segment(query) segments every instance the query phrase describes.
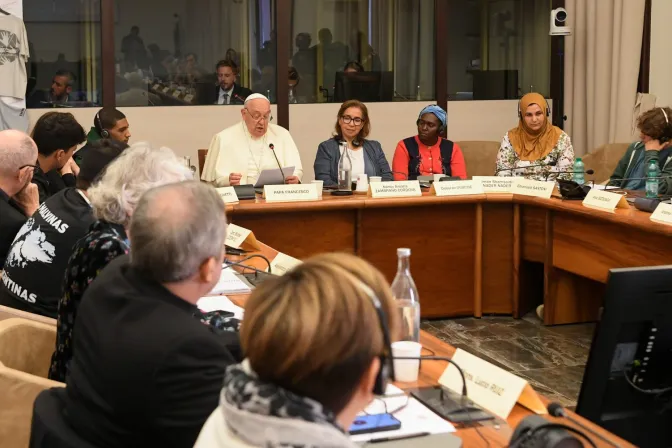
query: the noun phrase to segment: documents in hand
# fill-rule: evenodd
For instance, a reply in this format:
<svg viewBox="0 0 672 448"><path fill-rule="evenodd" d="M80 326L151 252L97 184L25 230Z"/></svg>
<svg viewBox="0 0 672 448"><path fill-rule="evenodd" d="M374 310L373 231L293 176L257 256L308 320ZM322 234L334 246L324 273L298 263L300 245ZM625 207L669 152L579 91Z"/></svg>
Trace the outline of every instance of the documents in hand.
<svg viewBox="0 0 672 448"><path fill-rule="evenodd" d="M244 315L244 309L236 305L226 296L209 296L198 299L197 306L202 312L225 311L232 312L235 318L242 320Z"/></svg>
<svg viewBox="0 0 672 448"><path fill-rule="evenodd" d="M256 188L260 188L266 185L281 185L285 183L285 178L294 175L295 167L294 166L290 167L283 167L282 170L278 169L270 169L262 170L258 179L254 187Z"/></svg>
<svg viewBox="0 0 672 448"><path fill-rule="evenodd" d="M210 295L232 294L241 293L247 293L251 292L251 288L247 284L237 277L236 273L230 267L222 270L221 276L218 282L210 292Z"/></svg>
<svg viewBox="0 0 672 448"><path fill-rule="evenodd" d="M401 429L395 430L350 436L354 442L365 442L376 439L422 433L436 434L454 432L455 428L452 424L442 418L414 398L407 398L403 391L390 383L387 387L385 396L376 398L365 410L367 414L378 414L388 412L394 412L394 416L401 422Z"/></svg>

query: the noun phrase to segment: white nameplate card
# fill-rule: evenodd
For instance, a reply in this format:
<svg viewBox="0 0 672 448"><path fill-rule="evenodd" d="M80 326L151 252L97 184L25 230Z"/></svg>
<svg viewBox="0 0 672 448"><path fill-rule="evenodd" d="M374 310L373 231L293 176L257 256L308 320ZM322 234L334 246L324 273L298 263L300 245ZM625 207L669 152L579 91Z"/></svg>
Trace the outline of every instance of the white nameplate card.
<svg viewBox="0 0 672 448"><path fill-rule="evenodd" d="M422 193L419 181L414 180L412 181L378 182L369 183L369 196L375 198L385 198L408 197L422 196Z"/></svg>
<svg viewBox="0 0 672 448"><path fill-rule="evenodd" d="M672 225L672 204L660 203L652 214L650 218L652 221L664 224Z"/></svg>
<svg viewBox="0 0 672 448"><path fill-rule="evenodd" d="M582 204L587 207L612 212L614 212L616 208L630 208L624 195L595 189L593 187L586 196Z"/></svg>
<svg viewBox="0 0 672 448"><path fill-rule="evenodd" d="M173 97L178 98L180 96L182 92L179 90L177 90L173 93Z"/></svg>
<svg viewBox="0 0 672 448"><path fill-rule="evenodd" d="M525 380L485 361L461 349L457 349L452 359L462 370L466 380L468 398L472 401L502 418L506 419L517 402L539 415L547 413L546 408L537 394ZM456 367L450 364L439 379L439 383L453 391L461 394L463 386L462 378Z"/></svg>
<svg viewBox="0 0 672 448"><path fill-rule="evenodd" d="M271 263L271 273L275 275L283 275L290 270L303 262L295 258L289 256L283 253L278 253Z"/></svg>
<svg viewBox="0 0 672 448"><path fill-rule="evenodd" d="M305 201L314 201L318 200L318 194L315 184L289 184L285 185L264 185L264 197L267 202L282 202Z"/></svg>
<svg viewBox="0 0 672 448"><path fill-rule="evenodd" d="M170 87L166 87L163 89L163 93L166 94L170 91Z"/></svg>
<svg viewBox="0 0 672 448"><path fill-rule="evenodd" d="M225 203L238 203L239 199L236 192L234 187L226 187L216 188L217 192Z"/></svg>
<svg viewBox="0 0 672 448"><path fill-rule="evenodd" d="M260 246L252 231L236 225L234 224L229 224L227 228L227 235L225 244L230 247L246 250L259 250Z"/></svg>
<svg viewBox="0 0 672 448"><path fill-rule="evenodd" d="M473 176L473 180L481 183L482 187L484 193L511 193L513 182L518 178L512 177L488 176Z"/></svg>
<svg viewBox="0 0 672 448"><path fill-rule="evenodd" d="M161 87L161 85L159 84L154 84L152 88L152 90L158 91Z"/></svg>
<svg viewBox="0 0 672 448"><path fill-rule="evenodd" d="M482 184L480 182L473 180L451 181L438 182L435 180L430 189L430 194L438 196L446 196L469 195L483 194Z"/></svg>
<svg viewBox="0 0 672 448"><path fill-rule="evenodd" d="M538 197L550 199L556 185L555 181L540 181L531 179L517 178L513 183L511 191L514 194Z"/></svg>
<svg viewBox="0 0 672 448"><path fill-rule="evenodd" d="M193 101L194 97L195 96L191 94L187 94L184 99L185 102L191 103Z"/></svg>

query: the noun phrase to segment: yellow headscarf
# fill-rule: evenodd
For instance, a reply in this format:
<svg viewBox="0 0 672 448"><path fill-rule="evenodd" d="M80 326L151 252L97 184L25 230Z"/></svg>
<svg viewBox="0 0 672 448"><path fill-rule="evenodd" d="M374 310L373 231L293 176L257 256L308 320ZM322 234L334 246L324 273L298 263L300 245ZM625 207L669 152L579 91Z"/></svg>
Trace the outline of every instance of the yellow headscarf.
<svg viewBox="0 0 672 448"><path fill-rule="evenodd" d="M508 136L510 141L520 160L527 161L534 161L539 160L547 156L555 147L563 131L550 123L547 114L547 103L543 96L537 93L528 93L521 98L520 103L520 108L521 116L517 127L509 131ZM544 115L544 124L539 130L535 131L529 128L524 119L525 113L528 107L533 104L537 104L542 110Z"/></svg>

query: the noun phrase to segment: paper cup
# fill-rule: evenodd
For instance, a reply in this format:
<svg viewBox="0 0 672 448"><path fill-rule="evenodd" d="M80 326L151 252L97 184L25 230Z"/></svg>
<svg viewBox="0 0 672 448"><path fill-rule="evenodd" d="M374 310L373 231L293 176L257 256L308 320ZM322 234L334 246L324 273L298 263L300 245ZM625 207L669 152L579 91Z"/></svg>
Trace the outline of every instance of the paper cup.
<svg viewBox="0 0 672 448"><path fill-rule="evenodd" d="M395 380L399 382L413 382L417 381L419 372L420 360L401 360L394 359ZM411 341L401 341L392 343L392 350L393 358L402 357L415 357L419 358L421 353L422 345L419 343Z"/></svg>
<svg viewBox="0 0 672 448"><path fill-rule="evenodd" d="M382 182L382 177L378 176L372 176L369 178L371 183L380 182Z"/></svg>
<svg viewBox="0 0 672 448"><path fill-rule="evenodd" d="M323 185L324 181L322 180L314 180L310 183L317 185L316 186L318 197L322 197L323 191Z"/></svg>

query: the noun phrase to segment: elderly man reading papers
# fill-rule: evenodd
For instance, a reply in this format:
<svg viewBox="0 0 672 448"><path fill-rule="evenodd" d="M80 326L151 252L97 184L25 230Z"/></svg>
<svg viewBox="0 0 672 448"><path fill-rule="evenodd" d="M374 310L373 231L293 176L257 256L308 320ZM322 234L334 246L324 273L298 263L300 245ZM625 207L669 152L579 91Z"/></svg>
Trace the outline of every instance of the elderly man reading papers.
<svg viewBox="0 0 672 448"><path fill-rule="evenodd" d="M217 186L232 186L256 183L262 170L278 169L280 164L282 168L294 167L293 172L284 171L285 182L289 184L299 184L302 174L302 166L298 150L292 138L286 129L270 123L272 119L269 99L260 94L252 94L246 100L241 112L243 121L226 129L215 135L210 145L201 178L205 181L212 182Z"/></svg>

